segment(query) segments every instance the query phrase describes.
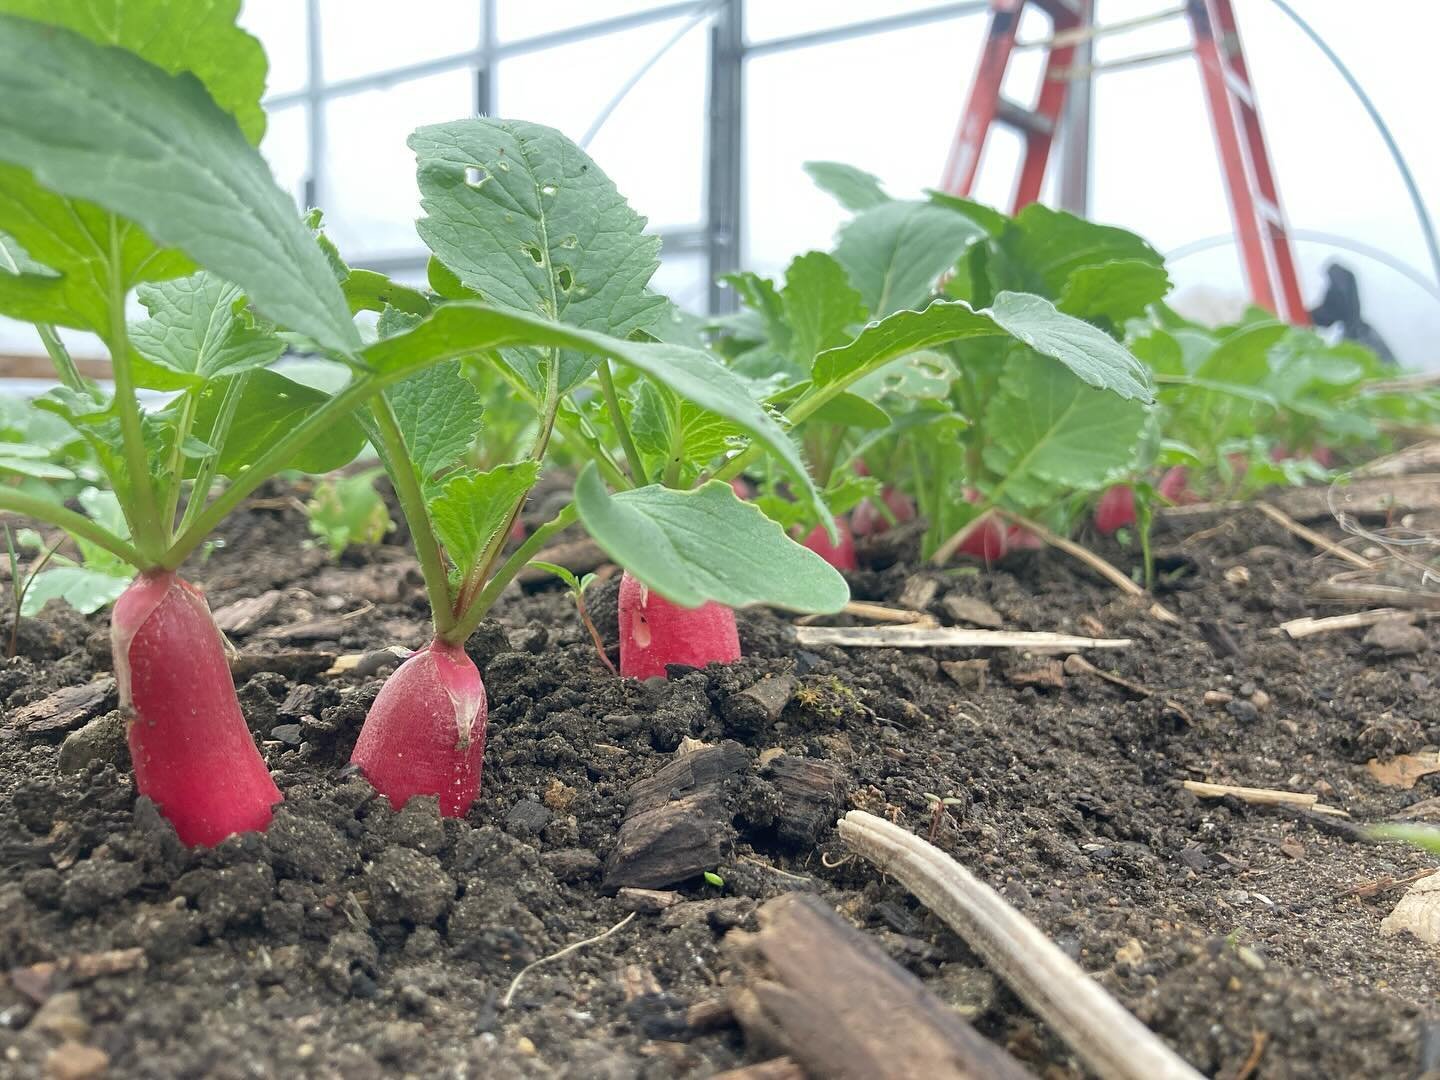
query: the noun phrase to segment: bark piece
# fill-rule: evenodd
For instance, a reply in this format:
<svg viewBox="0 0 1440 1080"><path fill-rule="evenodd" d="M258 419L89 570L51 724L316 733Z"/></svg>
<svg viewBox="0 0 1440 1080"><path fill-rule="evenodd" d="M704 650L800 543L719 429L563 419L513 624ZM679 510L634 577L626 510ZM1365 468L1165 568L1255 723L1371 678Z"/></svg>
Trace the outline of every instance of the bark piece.
<svg viewBox="0 0 1440 1080"><path fill-rule="evenodd" d="M63 688L12 713L9 722L11 726L31 734L74 730L114 706L116 687L113 677L103 676L88 683Z"/></svg>
<svg viewBox="0 0 1440 1080"><path fill-rule="evenodd" d="M921 575L915 575L907 579L899 599L900 606L921 613L930 605L939 589L939 582L932 577Z"/></svg>
<svg viewBox="0 0 1440 1080"><path fill-rule="evenodd" d="M736 731L755 732L774 724L793 697L799 682L791 675L772 675L764 678L745 690L726 699L724 706L726 720Z"/></svg>
<svg viewBox="0 0 1440 1080"><path fill-rule="evenodd" d="M682 755L651 776L632 785L629 806L607 861L603 889L612 892L624 887L657 889L684 881L718 865L735 834L724 788L727 780L749 767L749 757L738 743L729 741Z"/></svg>
<svg viewBox="0 0 1440 1080"><path fill-rule="evenodd" d="M986 685L990 662L987 658L959 661L942 661L940 667L960 688L973 688L983 693Z"/></svg>
<svg viewBox="0 0 1440 1080"><path fill-rule="evenodd" d="M772 783L780 795L781 807L775 833L780 844L793 850L804 851L814 847L822 835L832 829L846 798L846 786L844 774L829 762L789 755L772 758L760 775Z"/></svg>
<svg viewBox="0 0 1440 1080"><path fill-rule="evenodd" d="M328 669L336 660L336 653L307 650L293 650L274 653L255 653L245 652L230 658L230 668L233 678L242 682L260 672L274 672L284 675L293 680L301 680L312 677Z"/></svg>
<svg viewBox="0 0 1440 1080"><path fill-rule="evenodd" d="M679 903L681 898L679 893L672 891L664 891L626 887L618 889L617 898L621 905L628 910L648 914L657 914Z"/></svg>
<svg viewBox="0 0 1440 1080"><path fill-rule="evenodd" d="M1021 687L1029 686L1052 689L1063 689L1065 684L1064 669L1061 661L1051 660L1035 666L1009 670L1004 673L1006 681L1012 686Z"/></svg>
<svg viewBox="0 0 1440 1080"><path fill-rule="evenodd" d="M731 1008L751 1040L789 1055L807 1074L838 1080L894 1080L962 1078L1012 1079L1032 1076L1002 1049L988 1042L877 946L813 895L791 892L768 902L759 910L759 932L731 932L725 945L740 967L744 981L731 992Z"/></svg>

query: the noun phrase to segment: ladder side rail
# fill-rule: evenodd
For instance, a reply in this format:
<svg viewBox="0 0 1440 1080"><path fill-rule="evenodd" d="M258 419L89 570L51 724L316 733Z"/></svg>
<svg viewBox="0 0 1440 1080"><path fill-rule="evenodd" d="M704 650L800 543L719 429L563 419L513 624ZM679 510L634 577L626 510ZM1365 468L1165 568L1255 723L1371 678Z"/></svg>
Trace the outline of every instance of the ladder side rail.
<svg viewBox="0 0 1440 1080"><path fill-rule="evenodd" d="M951 194L967 197L973 189L987 135L994 122L1006 69L1014 46L1024 0L992 0L992 12L986 38L965 107L944 170L940 189Z"/></svg>
<svg viewBox="0 0 1440 1080"><path fill-rule="evenodd" d="M1054 140L1059 127L1070 85L1069 72L1073 65L1078 42L1073 42L1050 48L1042 74L1036 112L1047 121L1048 131L1027 131L1023 162L1016 188L1011 213L1016 214L1027 205L1038 201ZM1072 15L1062 21L1057 19L1056 30L1074 29L1082 20L1077 16Z"/></svg>

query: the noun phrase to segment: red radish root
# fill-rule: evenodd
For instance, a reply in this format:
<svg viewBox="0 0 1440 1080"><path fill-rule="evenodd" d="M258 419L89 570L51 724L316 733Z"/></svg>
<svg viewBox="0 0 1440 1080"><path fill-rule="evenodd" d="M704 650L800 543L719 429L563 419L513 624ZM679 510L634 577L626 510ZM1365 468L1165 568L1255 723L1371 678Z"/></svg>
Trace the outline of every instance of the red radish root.
<svg viewBox="0 0 1440 1080"><path fill-rule="evenodd" d="M740 647L733 610L713 601L696 608L682 607L656 594L626 572L622 577L619 593L620 673L624 676L644 679L656 676L666 677L668 663L702 667L712 662L729 663L740 658Z"/></svg>
<svg viewBox="0 0 1440 1080"><path fill-rule="evenodd" d="M1135 495L1132 486L1120 484L1111 486L1103 493L1097 505L1094 517L1096 528L1104 535L1111 535L1122 528L1133 526L1136 522Z"/></svg>
<svg viewBox="0 0 1440 1080"><path fill-rule="evenodd" d="M843 571L853 571L858 569L853 535L849 527L843 519L837 518L835 522L839 538L838 543L831 543L823 525L816 525L801 541L802 546L816 553L837 569Z"/></svg>
<svg viewBox="0 0 1440 1080"><path fill-rule="evenodd" d="M871 499L865 499L858 504L851 515L851 526L854 536L865 536L882 534L890 528L890 522ZM898 525L914 521L917 513L916 504L910 496L892 487L883 488L881 497Z"/></svg>
<svg viewBox="0 0 1440 1080"><path fill-rule="evenodd" d="M1160 495L1174 505L1185 505L1194 503L1197 499L1188 487L1188 467L1181 465L1170 467L1162 476L1157 485L1157 490Z"/></svg>
<svg viewBox="0 0 1440 1080"><path fill-rule="evenodd" d="M464 817L479 792L483 761L488 707L481 674L462 647L435 640L408 658L387 680L370 708L350 760L362 770L369 781L398 811L415 795L438 795L441 816Z"/></svg>
<svg viewBox="0 0 1440 1080"><path fill-rule="evenodd" d="M156 804L185 844L213 846L233 833L265 830L281 795L265 767L240 710L221 637L201 592L171 572L149 572L139 576L116 602L111 623L113 661L122 711L128 715L128 740L138 791Z"/></svg>

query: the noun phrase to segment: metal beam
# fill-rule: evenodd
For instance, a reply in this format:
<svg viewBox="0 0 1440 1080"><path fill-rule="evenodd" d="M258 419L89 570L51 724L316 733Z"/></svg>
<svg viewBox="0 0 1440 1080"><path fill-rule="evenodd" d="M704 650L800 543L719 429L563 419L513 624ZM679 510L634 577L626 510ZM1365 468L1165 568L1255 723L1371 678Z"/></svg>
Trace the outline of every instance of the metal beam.
<svg viewBox="0 0 1440 1080"><path fill-rule="evenodd" d="M496 61L575 43L593 37L616 33L692 14L709 4L704 0L687 0L548 33L508 42L494 42L490 54ZM336 97L389 87L397 83L464 68L481 68L488 60L484 46L462 52L331 83L322 90L325 97ZM275 109L305 101L307 90L273 95L262 102L267 109Z"/></svg>
<svg viewBox="0 0 1440 1080"><path fill-rule="evenodd" d="M476 88L475 111L478 116L497 116L497 65L495 55L497 36L496 8L500 0L480 0L481 10L481 28L478 66L476 72Z"/></svg>
<svg viewBox="0 0 1440 1080"><path fill-rule="evenodd" d="M322 197L323 169L325 141L324 92L319 0L306 0L307 38L307 70L306 85L302 93L306 111L307 151L307 167L304 182L303 201L307 209L319 205Z"/></svg>
<svg viewBox="0 0 1440 1080"><path fill-rule="evenodd" d="M745 45L746 59L779 52L824 45L879 33L915 27L958 17L988 12L991 7L989 0L965 0L901 14L888 16Z"/></svg>
<svg viewBox="0 0 1440 1080"><path fill-rule="evenodd" d="M719 278L740 268L743 178L743 100L745 45L743 26L743 0L723 0L711 28L706 151L706 223L708 268L708 312L720 315L734 310L737 302L734 290L723 287Z"/></svg>
<svg viewBox="0 0 1440 1080"><path fill-rule="evenodd" d="M1095 0L1082 0L1079 25L1075 30L1061 32L1078 35L1074 57L1076 67L1085 71L1084 76L1074 80L1068 89L1060 121L1061 138L1058 201L1060 208L1082 217L1089 216L1089 179L1092 144L1092 117L1094 93L1094 82L1092 70L1094 36L1086 33L1093 28L1095 15Z"/></svg>

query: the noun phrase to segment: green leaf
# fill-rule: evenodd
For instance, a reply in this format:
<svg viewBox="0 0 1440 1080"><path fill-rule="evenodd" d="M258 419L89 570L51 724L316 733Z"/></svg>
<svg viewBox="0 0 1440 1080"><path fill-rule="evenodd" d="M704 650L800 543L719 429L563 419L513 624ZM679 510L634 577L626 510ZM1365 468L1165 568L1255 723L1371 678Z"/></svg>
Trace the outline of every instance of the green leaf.
<svg viewBox="0 0 1440 1080"><path fill-rule="evenodd" d="M1064 211L1055 210L1038 203L1033 203L1022 209L1015 219L1016 228L1007 234L1003 246L1028 275L1038 279L1031 287L1050 297L1060 296L1072 274L1079 268L1127 260L1136 260L1155 267L1163 266L1163 257L1140 237L1125 230L1088 221Z"/></svg>
<svg viewBox="0 0 1440 1080"><path fill-rule="evenodd" d="M586 351L631 366L697 407L726 418L772 453L794 478L818 515L825 513L817 491L798 450L778 421L753 399L746 383L710 354L677 345L619 340L605 335L570 328L539 318L478 303L454 302L441 306L412 332L366 347L361 358L378 373L393 372L524 343Z"/></svg>
<svg viewBox="0 0 1440 1080"><path fill-rule="evenodd" d="M677 450L682 463L692 465L691 469L681 471L682 480L691 480L701 466L723 453L737 437L743 437L741 429L723 417L679 400L670 392L648 381L641 381L636 388L634 404L629 419L632 436L638 449L647 459L647 467L653 464L662 471ZM678 445L674 436L677 419L679 426Z"/></svg>
<svg viewBox="0 0 1440 1080"><path fill-rule="evenodd" d="M882 409L865 398L849 393L842 393L832 398L811 414L810 420L841 425L859 430L876 430L890 427L891 417ZM837 513L842 512L831 507Z"/></svg>
<svg viewBox="0 0 1440 1080"><path fill-rule="evenodd" d="M487 472L465 470L448 477L428 505L436 533L454 564L463 571L472 566L497 532L506 526L510 510L534 484L539 472L539 463L532 461L501 465Z"/></svg>
<svg viewBox="0 0 1440 1080"><path fill-rule="evenodd" d="M330 395L296 382L268 369L247 372L244 388L217 465L218 474L233 478L245 469L266 450L329 400ZM366 441L364 432L353 416L340 419L327 429L324 438L313 440L282 467L310 473L324 473L342 467L354 459ZM213 429L227 388L234 377L221 377L209 381L198 393L193 433L202 442L214 444ZM195 475L196 463L190 462L187 475Z"/></svg>
<svg viewBox="0 0 1440 1080"><path fill-rule="evenodd" d="M423 481L428 481L442 470L454 464L469 450L480 430L484 410L482 402L472 383L463 376L460 361L449 361L431 367L386 391L416 471Z"/></svg>
<svg viewBox="0 0 1440 1080"><path fill-rule="evenodd" d="M933 204L953 211L963 215L979 226L992 237L999 237L1004 233L1012 220L1003 213L976 201L933 190L927 190L926 195Z"/></svg>
<svg viewBox="0 0 1440 1080"><path fill-rule="evenodd" d="M262 157L192 74L170 75L130 52L99 46L75 33L0 14L0 160L19 167L0 170L0 223L37 259L66 275L55 293L95 330L97 312L108 313L112 245L122 248L120 285L175 276L185 270L175 254L150 250L147 238L118 225L112 242L111 221L97 206L137 223L158 243L171 246L243 289L260 312L336 351L350 352L360 341L339 287L325 259L288 198L275 184ZM95 268L105 268L106 291L95 289ZM69 278L89 273L91 284ZM31 171L40 188L19 168Z"/></svg>
<svg viewBox="0 0 1440 1080"><path fill-rule="evenodd" d="M841 163L825 161L804 162L803 168L817 186L835 198L844 208L853 212L859 212L891 201L889 196L885 193L878 177L856 167Z"/></svg>
<svg viewBox="0 0 1440 1080"><path fill-rule="evenodd" d="M811 252L794 259L787 270L785 285L779 296L783 309L783 315L791 330L790 353L805 372L809 372L817 355L822 351L841 345L854 338L850 328L866 322L867 312L860 295L850 285L843 267L832 256L819 252Z"/></svg>
<svg viewBox="0 0 1440 1080"><path fill-rule="evenodd" d="M962 216L925 202L896 200L864 211L841 229L834 257L843 267L869 310L879 318L900 310L918 307L931 295L940 276L952 268L967 248L984 234L980 226Z"/></svg>
<svg viewBox="0 0 1440 1080"><path fill-rule="evenodd" d="M90 614L112 603L125 591L134 573L133 568L126 567L123 573L115 574L83 566L62 566L44 569L31 580L22 607L22 615L28 618L37 615L49 601L59 599L82 614Z"/></svg>
<svg viewBox="0 0 1440 1080"><path fill-rule="evenodd" d="M693 608L712 600L733 607L762 603L797 611L834 612L849 600L849 590L842 576L819 556L791 540L780 526L754 506L740 500L727 483L715 480L688 492L653 485L610 495L592 463L583 470L576 484L575 501L582 522L602 549L650 589L674 603Z"/></svg>
<svg viewBox="0 0 1440 1080"><path fill-rule="evenodd" d="M1090 385L1112 390L1123 398L1153 399L1145 369L1127 350L1097 328L1057 311L1047 300L1026 294L1000 293L990 309L975 311L962 301L936 301L923 311L903 311L866 327L852 343L823 353L815 362L815 384L849 383L908 353L953 341L1006 334L1068 367Z"/></svg>
<svg viewBox="0 0 1440 1080"><path fill-rule="evenodd" d="M192 0L0 0L0 12L63 27L99 44L127 49L173 75L186 71L197 77L218 105L233 116L252 144L258 145L267 125L261 101L265 88L267 65L264 50L255 38L235 24L241 0L207 0L201 5Z"/></svg>
<svg viewBox="0 0 1440 1080"><path fill-rule="evenodd" d="M245 310L245 296L239 288L203 270L190 276L157 284L143 285L136 292L151 317L130 326L130 340L142 360L134 367L137 384L153 389L178 389L202 384L212 378L270 365L283 353L285 345L269 326L259 326Z"/></svg>
<svg viewBox="0 0 1440 1080"><path fill-rule="evenodd" d="M1126 474L1133 466L1147 411L1143 403L1093 388L1065 368L1033 355L1014 356L1001 378L999 393L990 403L985 419L991 442L984 449L985 465L1004 479L1007 495L1024 507L1049 502L1059 488L1062 493L1095 490Z"/></svg>
<svg viewBox="0 0 1440 1080"><path fill-rule="evenodd" d="M747 270L723 276L724 282L734 288L743 304L758 315L768 344L780 353L789 353L792 333L780 293L769 279Z"/></svg>
<svg viewBox="0 0 1440 1080"><path fill-rule="evenodd" d="M417 225L421 238L461 284L490 302L581 328L626 337L653 324L664 311L663 299L646 288L659 263L660 238L642 234L647 221L630 208L608 177L581 149L554 129L526 122L476 118L419 128L410 138L425 215ZM594 366L571 357L562 366L562 392L584 380ZM521 372L536 365L533 357L514 363ZM526 376L533 386L541 381L533 369Z"/></svg>
<svg viewBox="0 0 1440 1080"><path fill-rule="evenodd" d="M396 282L380 273L363 269L349 269L341 286L351 313L363 310L383 312L387 306L409 314L423 316L429 314L432 306L428 298L420 291Z"/></svg>
<svg viewBox="0 0 1440 1080"><path fill-rule="evenodd" d="M18 454L12 451L29 449L18 445L13 447L6 445L0 448L0 472L16 474L42 480L70 480L75 478L75 473L71 470L55 463L37 459L27 454Z"/></svg>
<svg viewBox="0 0 1440 1080"><path fill-rule="evenodd" d="M527 566L545 571L558 577L573 591L578 594L583 591L582 582L568 568L552 563L534 559L528 561Z"/></svg>
<svg viewBox="0 0 1440 1080"><path fill-rule="evenodd" d="M1106 263L1076 268L1067 277L1056 305L1063 312L1088 320L1105 319L1118 326L1128 319L1143 314L1150 305L1162 299L1170 289L1170 281L1164 267L1137 259L1124 259Z"/></svg>
<svg viewBox="0 0 1440 1080"><path fill-rule="evenodd" d="M337 557L352 544L377 544L393 527L384 499L376 489L373 481L385 471L381 468L372 468L349 476L323 480L305 506L310 532L325 541L332 557Z"/></svg>

